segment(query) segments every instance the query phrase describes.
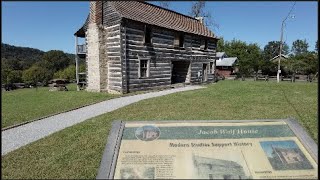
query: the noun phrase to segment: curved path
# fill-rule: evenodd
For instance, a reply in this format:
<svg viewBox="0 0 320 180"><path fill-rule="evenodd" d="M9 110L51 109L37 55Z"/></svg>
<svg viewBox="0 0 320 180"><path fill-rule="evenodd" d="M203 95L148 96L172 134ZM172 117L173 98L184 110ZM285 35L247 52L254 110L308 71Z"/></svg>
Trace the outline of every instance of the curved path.
<svg viewBox="0 0 320 180"><path fill-rule="evenodd" d="M198 89L203 88L202 86L188 86L184 87L154 92L147 93L124 97L117 98L105 101L67 112L56 115L36 121L20 126L3 131L2 132L2 156L21 147L38 140L51 134L91 118L117 109L128 105L142 100L174 93L179 92Z"/></svg>

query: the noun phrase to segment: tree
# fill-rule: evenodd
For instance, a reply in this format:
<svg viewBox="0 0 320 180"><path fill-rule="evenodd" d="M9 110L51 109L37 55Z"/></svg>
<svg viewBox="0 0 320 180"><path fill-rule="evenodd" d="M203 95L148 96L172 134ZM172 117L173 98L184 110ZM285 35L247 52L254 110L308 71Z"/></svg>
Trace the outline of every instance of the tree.
<svg viewBox="0 0 320 180"><path fill-rule="evenodd" d="M260 47L256 44L248 44L245 42L238 40L233 39L231 42L225 41L223 44L224 50L229 57L237 57L238 59L239 75L243 76L247 76L251 74L255 71L257 72L262 66L262 55Z"/></svg>
<svg viewBox="0 0 320 180"><path fill-rule="evenodd" d="M73 63L71 59L62 51L56 50L52 50L47 52L43 55L42 60L44 61L43 64L45 67L41 66L44 68L50 69L54 72L65 68L69 65Z"/></svg>
<svg viewBox="0 0 320 180"><path fill-rule="evenodd" d="M307 52L308 53L299 54L288 59L285 60L284 59L282 64L286 73L291 74L304 74L308 75L315 74L318 72L318 66L319 62L318 59L318 55L317 53Z"/></svg>
<svg viewBox="0 0 320 180"><path fill-rule="evenodd" d="M160 6L164 8L169 9L170 3L171 2L165 1L161 1L159 2L159 6Z"/></svg>
<svg viewBox="0 0 320 180"><path fill-rule="evenodd" d="M213 28L217 28L219 27L218 24L215 23L212 17L210 12L209 11L205 11L205 7L206 3L205 1L197 1L192 3L191 11L189 13L190 16L195 17L202 17L204 18L204 22L206 26L213 26Z"/></svg>
<svg viewBox="0 0 320 180"><path fill-rule="evenodd" d="M15 70L5 69L1 69L1 79L2 83L7 84L17 83L22 82L22 71L20 70Z"/></svg>
<svg viewBox="0 0 320 180"><path fill-rule="evenodd" d="M303 40L299 40L299 39L295 41L294 41L292 45L292 52L296 55L306 53L308 52L308 48L309 46L305 39Z"/></svg>
<svg viewBox="0 0 320 180"><path fill-rule="evenodd" d="M262 53L258 44L254 43L255 44L250 44L247 46L246 55L247 60L251 65L251 66L256 73L262 68L263 62L262 57Z"/></svg>
<svg viewBox="0 0 320 180"><path fill-rule="evenodd" d="M315 46L315 51L318 52L318 41L317 39Z"/></svg>
<svg viewBox="0 0 320 180"><path fill-rule="evenodd" d="M215 51L220 52L224 52L225 50L225 43L223 38L222 38L218 40L217 45L217 50Z"/></svg>
<svg viewBox="0 0 320 180"><path fill-rule="evenodd" d="M1 65L1 79L2 83L9 84L15 83L22 82L22 71L17 68L16 65L16 61L13 61L2 58Z"/></svg>
<svg viewBox="0 0 320 180"><path fill-rule="evenodd" d="M22 78L26 84L27 83L34 84L36 86L38 82L43 82L41 83L47 84L50 79L51 79L52 75L51 75L47 73L48 71L47 69L36 65L33 65L28 69L24 71L23 70Z"/></svg>
<svg viewBox="0 0 320 180"><path fill-rule="evenodd" d="M269 41L271 42L267 42L269 43L264 47L263 56L265 60L269 60L273 58L278 55L279 55L280 47L280 41ZM282 50L282 54L286 55L287 53L288 55L289 49L289 48L287 44L285 43L283 43Z"/></svg>
<svg viewBox="0 0 320 180"><path fill-rule="evenodd" d="M54 74L54 78L67 79L69 81L76 79L76 69L75 65L69 65L68 67L62 70L58 71ZM84 72L85 70L85 65L83 64L79 66L79 70L80 72Z"/></svg>

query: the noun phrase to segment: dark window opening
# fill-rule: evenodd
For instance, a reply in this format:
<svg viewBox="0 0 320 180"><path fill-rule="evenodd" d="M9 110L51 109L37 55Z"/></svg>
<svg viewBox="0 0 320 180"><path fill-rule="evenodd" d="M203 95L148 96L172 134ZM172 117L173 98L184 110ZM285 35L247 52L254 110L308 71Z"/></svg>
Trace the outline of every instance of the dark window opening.
<svg viewBox="0 0 320 180"><path fill-rule="evenodd" d="M175 34L174 45L176 47L182 47L180 48L184 47L184 34L175 33L177 34Z"/></svg>
<svg viewBox="0 0 320 180"><path fill-rule="evenodd" d="M142 77L148 77L148 60L140 60L140 77L144 78Z"/></svg>
<svg viewBox="0 0 320 180"><path fill-rule="evenodd" d="M146 24L145 29L145 39L144 40L146 44L150 44L151 42L151 32L152 34L150 26L147 26Z"/></svg>
<svg viewBox="0 0 320 180"><path fill-rule="evenodd" d="M181 34L179 36L179 47L184 47L184 36L185 35Z"/></svg>
<svg viewBox="0 0 320 180"><path fill-rule="evenodd" d="M201 39L200 49L203 50L208 50L208 40Z"/></svg>
<svg viewBox="0 0 320 180"><path fill-rule="evenodd" d="M205 40L204 49L205 50L209 49L208 48L208 40Z"/></svg>
<svg viewBox="0 0 320 180"><path fill-rule="evenodd" d="M214 71L213 62L210 62L210 68L209 66L210 70L210 74L211 72L213 75Z"/></svg>

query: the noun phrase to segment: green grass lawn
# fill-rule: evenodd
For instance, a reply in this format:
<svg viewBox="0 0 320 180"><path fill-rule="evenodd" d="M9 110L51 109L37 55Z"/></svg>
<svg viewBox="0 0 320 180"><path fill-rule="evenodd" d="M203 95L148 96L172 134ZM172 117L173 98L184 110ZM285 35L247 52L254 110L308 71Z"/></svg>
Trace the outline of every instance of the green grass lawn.
<svg viewBox="0 0 320 180"><path fill-rule="evenodd" d="M1 126L2 128L28 121L46 116L68 110L92 103L97 102L115 97L117 95L112 95L105 93L92 93L84 91L76 91L76 85L71 83L68 87L69 91L59 91L53 92L49 91L49 87L41 87L37 89L20 89L12 91L2 91L2 111L1 115L2 121Z"/></svg>
<svg viewBox="0 0 320 180"><path fill-rule="evenodd" d="M317 84L309 83L290 83L282 82L278 84L274 82L225 81L221 81L216 84L208 85L206 89L183 92L169 95L152 99L144 100L117 110L91 119L63 130L12 152L2 157L2 178L71 178L76 179L91 178L95 178L106 142L107 137L113 120L173 120L186 119L190 120L194 119L198 120L237 119L248 119L283 118L294 117L303 125L313 139L317 142L318 129L317 110Z"/></svg>

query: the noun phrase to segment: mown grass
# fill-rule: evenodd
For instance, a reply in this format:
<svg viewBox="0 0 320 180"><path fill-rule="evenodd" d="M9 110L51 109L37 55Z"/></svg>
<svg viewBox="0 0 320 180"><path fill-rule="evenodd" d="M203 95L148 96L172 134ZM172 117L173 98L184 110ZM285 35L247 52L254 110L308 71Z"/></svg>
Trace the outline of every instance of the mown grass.
<svg viewBox="0 0 320 180"><path fill-rule="evenodd" d="M205 89L178 93L156 98L142 101L103 115L96 117L74 126L63 130L45 138L12 152L2 157L2 178L70 178L74 179L95 178L106 142L107 137L113 120L173 120L186 119L190 120L245 119L285 118L292 117L296 118L307 130L312 138L317 142L318 131L317 108L317 84L305 83L284 83L278 84L274 82L223 81L209 85Z"/></svg>
<svg viewBox="0 0 320 180"><path fill-rule="evenodd" d="M1 126L2 128L39 118L72 109L96 102L109 99L117 96L105 93L94 93L83 91L76 91L76 84L71 84L66 87L68 87L69 91L59 91L53 92L49 91L49 87L44 87L29 89L20 89L12 91L2 91L2 99L1 104L2 108L1 117L2 121Z"/></svg>

